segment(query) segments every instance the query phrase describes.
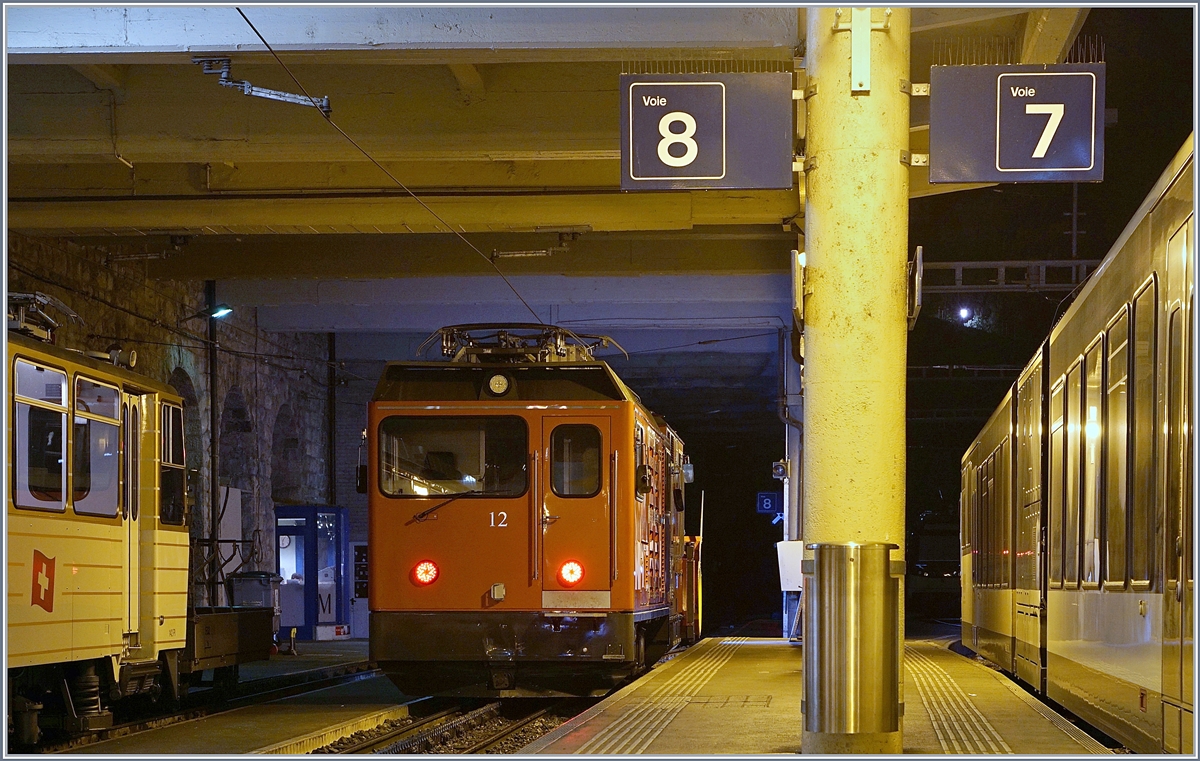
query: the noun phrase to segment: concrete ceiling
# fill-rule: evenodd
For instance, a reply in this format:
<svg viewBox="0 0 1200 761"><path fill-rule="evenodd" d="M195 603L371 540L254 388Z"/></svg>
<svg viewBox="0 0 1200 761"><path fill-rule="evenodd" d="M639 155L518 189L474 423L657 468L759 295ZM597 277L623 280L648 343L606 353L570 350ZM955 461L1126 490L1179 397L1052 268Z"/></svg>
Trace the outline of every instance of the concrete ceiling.
<svg viewBox="0 0 1200 761"><path fill-rule="evenodd" d="M421 200L416 200L311 108L247 97L202 73L193 56L228 56L234 79L295 93L298 86L233 7L157 7L9 6L7 11L8 95L8 225L23 234L63 236L151 257L145 264L156 278L217 279L220 296L239 307L256 307L267 329L355 333L359 355L396 356L392 334L415 335L452 322L531 319L486 258L494 252L553 250L549 256L495 259L541 319L613 334L635 352L621 372L649 398L689 393L698 426L712 410L771 410L777 391L777 328L791 326L787 252L802 244L802 190L621 193L619 189L618 75L713 61L734 69L803 70L804 8L485 8L247 7L247 15L309 93L330 98L333 121ZM1003 47L1023 63L1061 61L1088 13L1074 8L914 8L911 81L926 82L934 59ZM927 102L913 98L912 151L928 151ZM913 167L910 178L913 197L975 186L929 186L926 167Z"/></svg>

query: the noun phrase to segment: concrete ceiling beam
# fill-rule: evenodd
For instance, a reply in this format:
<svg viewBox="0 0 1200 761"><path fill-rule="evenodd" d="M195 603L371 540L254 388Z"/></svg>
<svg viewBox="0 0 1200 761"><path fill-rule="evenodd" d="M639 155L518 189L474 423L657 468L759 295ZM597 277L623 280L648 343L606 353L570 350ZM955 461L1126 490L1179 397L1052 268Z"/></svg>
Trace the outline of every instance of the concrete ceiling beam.
<svg viewBox="0 0 1200 761"><path fill-rule="evenodd" d="M378 50L479 49L555 49L700 47L713 48L774 47L794 49L797 39L796 10L788 8L552 8L477 8L253 6L245 13L276 51ZM7 13L7 48L10 58L39 54L126 53L211 53L227 50L264 50L262 43L234 7L123 7L13 6Z"/></svg>
<svg viewBox="0 0 1200 761"><path fill-rule="evenodd" d="M1036 63L1052 64L1062 62L1073 44L1089 13L1089 8L1045 8L1032 10L1027 17L1021 51L1021 63Z"/></svg>
<svg viewBox="0 0 1200 761"><path fill-rule="evenodd" d="M641 195L613 193L578 195L427 196L420 202L400 194L364 197L238 198L157 200L9 201L8 227L27 233L63 235L232 234L406 233L532 231L550 228L589 228L593 231L678 230L703 225L779 224L800 214L802 200L795 191L720 191Z"/></svg>

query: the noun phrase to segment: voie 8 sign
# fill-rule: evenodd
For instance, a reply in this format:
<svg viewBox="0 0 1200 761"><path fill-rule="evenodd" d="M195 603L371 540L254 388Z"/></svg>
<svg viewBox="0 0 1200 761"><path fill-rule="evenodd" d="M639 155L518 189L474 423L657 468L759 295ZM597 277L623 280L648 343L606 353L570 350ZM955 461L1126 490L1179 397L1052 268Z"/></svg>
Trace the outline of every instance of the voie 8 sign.
<svg viewBox="0 0 1200 761"><path fill-rule="evenodd" d="M741 189L764 188L784 189L792 187L792 74L770 73L647 75L621 75L621 130L622 190L736 188Z"/></svg>

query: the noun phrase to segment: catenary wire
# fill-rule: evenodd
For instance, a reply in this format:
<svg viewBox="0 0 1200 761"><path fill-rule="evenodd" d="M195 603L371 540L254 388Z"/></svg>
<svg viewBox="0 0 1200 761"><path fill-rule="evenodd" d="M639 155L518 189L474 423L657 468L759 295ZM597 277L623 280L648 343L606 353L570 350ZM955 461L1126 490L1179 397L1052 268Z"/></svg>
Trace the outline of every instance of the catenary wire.
<svg viewBox="0 0 1200 761"><path fill-rule="evenodd" d="M240 7L234 7L279 64L326 121L369 161L380 170L432 216L488 263L513 293L540 324L546 324L490 257L472 243L460 232L448 223L427 204L360 145L346 132L332 120L331 116L319 107L316 101L245 14Z"/></svg>

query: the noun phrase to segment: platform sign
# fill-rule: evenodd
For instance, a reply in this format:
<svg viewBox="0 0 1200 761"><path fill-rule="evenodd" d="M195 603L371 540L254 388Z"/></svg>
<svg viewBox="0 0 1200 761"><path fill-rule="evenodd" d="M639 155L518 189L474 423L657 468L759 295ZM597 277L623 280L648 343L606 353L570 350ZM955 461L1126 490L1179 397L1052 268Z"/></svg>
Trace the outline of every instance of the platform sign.
<svg viewBox="0 0 1200 761"><path fill-rule="evenodd" d="M1087 182L1103 180L1105 64L1061 64L1057 65L933 66L930 77L930 130L929 183L964 182Z"/></svg>
<svg viewBox="0 0 1200 761"><path fill-rule="evenodd" d="M783 494L780 492L757 492L756 509L757 513L764 514L780 514L784 511L783 500Z"/></svg>
<svg viewBox="0 0 1200 761"><path fill-rule="evenodd" d="M787 189L792 187L793 111L791 73L763 73L650 75L621 75L621 190L708 189Z"/></svg>

